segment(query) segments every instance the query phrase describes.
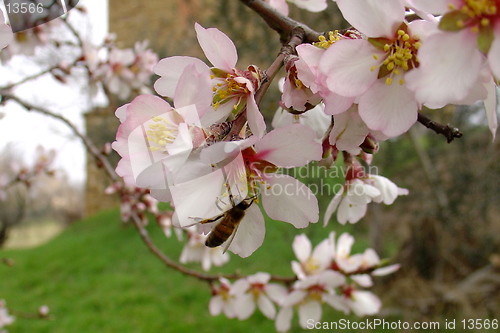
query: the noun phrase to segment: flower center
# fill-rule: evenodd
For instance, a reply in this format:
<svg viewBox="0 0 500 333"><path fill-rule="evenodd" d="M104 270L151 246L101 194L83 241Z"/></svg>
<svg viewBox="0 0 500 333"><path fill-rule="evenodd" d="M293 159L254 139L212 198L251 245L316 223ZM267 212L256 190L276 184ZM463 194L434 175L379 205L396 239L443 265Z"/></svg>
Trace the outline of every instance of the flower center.
<svg viewBox="0 0 500 333"><path fill-rule="evenodd" d="M489 26L493 17L497 16L498 12L499 0L465 0L464 5L460 8L460 12L467 15L471 19L467 20L460 20L456 23L461 27L472 26L473 30L478 30L478 25L485 26ZM453 5L449 5L451 9L455 9Z"/></svg>
<svg viewBox="0 0 500 333"><path fill-rule="evenodd" d="M319 271L320 267L319 262L315 259L311 258L307 258L309 259L304 263L303 267L307 274L308 275L313 275L317 273Z"/></svg>
<svg viewBox="0 0 500 333"><path fill-rule="evenodd" d="M386 77L385 82L388 85L392 85L393 77L417 67L418 67L418 60L416 55L421 44L418 37L410 35L406 30L407 26L403 25L397 32L396 37L393 41L383 44L382 48L387 54L387 56L380 67L379 71L378 78ZM401 78L398 84L403 84L405 80ZM372 66L371 71L376 70L377 66ZM374 54L374 58L378 59L378 55Z"/></svg>
<svg viewBox="0 0 500 333"><path fill-rule="evenodd" d="M317 42L313 43L314 46L325 49L329 48L331 45L337 41L342 39L342 36L340 35L338 30L334 30L336 31L329 31L328 35L328 39L323 35L318 36L319 42Z"/></svg>
<svg viewBox="0 0 500 333"><path fill-rule="evenodd" d="M159 116L152 118L153 123L148 126L150 130L146 131L148 141L151 143L150 150L153 151L161 150L165 150L166 145L172 144L177 136L178 132L178 125L173 122L169 119Z"/></svg>
<svg viewBox="0 0 500 333"><path fill-rule="evenodd" d="M309 292L308 295L308 299L309 301L313 301L322 302L322 294L326 293L325 292L325 290L324 286L317 284L318 285L313 285L308 288L307 291Z"/></svg>

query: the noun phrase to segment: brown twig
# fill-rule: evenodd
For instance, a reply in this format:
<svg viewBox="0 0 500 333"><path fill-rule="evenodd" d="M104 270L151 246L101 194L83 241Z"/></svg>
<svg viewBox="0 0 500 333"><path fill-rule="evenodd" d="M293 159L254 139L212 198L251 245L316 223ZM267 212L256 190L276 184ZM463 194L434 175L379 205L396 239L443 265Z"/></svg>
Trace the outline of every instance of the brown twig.
<svg viewBox="0 0 500 333"><path fill-rule="evenodd" d="M62 121L65 125L69 127L72 132L80 139L87 149L103 166L114 182L120 181L120 177L116 173L113 167L108 160L93 143L88 137L83 134L67 119L61 115L55 113L43 107L37 106L14 95L9 92L1 91L0 90L0 94L5 102L6 101L10 100L14 101L29 111L35 111L40 113Z"/></svg>
<svg viewBox="0 0 500 333"><path fill-rule="evenodd" d="M435 134L440 134L446 137L448 143L452 142L455 138L459 138L463 135L458 128L453 127L450 125L443 125L436 122L424 115L419 112L418 115L418 122L419 122L426 127L437 133Z"/></svg>
<svg viewBox="0 0 500 333"><path fill-rule="evenodd" d="M148 231L144 227L142 222L135 213L133 219L134 225L139 232L142 240L153 254L158 258L168 267L175 269L185 275L209 282L212 282L221 278L233 280L240 279L248 276L235 273L231 274L208 274L187 268L171 259L167 256L159 249L158 249L149 236ZM296 277L286 277L272 275L270 280L287 284L293 283L296 279Z"/></svg>
<svg viewBox="0 0 500 333"><path fill-rule="evenodd" d="M298 27L302 28L305 33L303 42L308 43L317 42L321 33L314 30L302 23L294 20L282 14L263 1L259 0L239 0L245 5L253 10L267 22L268 26L279 33L281 42L284 43L288 40L293 30Z"/></svg>
<svg viewBox="0 0 500 333"><path fill-rule="evenodd" d="M287 42L283 44L283 45L277 57L271 65L265 72L267 76L266 82L264 82L256 93L255 96L256 103L259 105L263 97L267 91L271 83L281 67L283 66L283 61L287 55L296 54L295 47L303 43L305 38L305 30L301 27L297 26L291 31Z"/></svg>

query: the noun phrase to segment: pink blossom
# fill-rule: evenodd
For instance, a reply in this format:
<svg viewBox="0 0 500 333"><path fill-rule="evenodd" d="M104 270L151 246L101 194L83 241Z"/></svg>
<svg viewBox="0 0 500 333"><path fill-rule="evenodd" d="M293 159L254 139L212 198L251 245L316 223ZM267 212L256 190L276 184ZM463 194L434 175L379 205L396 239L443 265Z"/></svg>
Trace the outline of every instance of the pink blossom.
<svg viewBox="0 0 500 333"><path fill-rule="evenodd" d="M385 135L390 137L399 135L407 131L417 119L417 112L420 105L413 92L409 90L405 83L407 74L418 66L417 53L426 36L421 23L417 21L408 24L404 22L405 8L399 0L371 1L361 1L357 0L349 1L339 0L337 3L345 18L360 31L369 37L369 40L359 39L345 39L337 41L327 49L320 62L320 69L327 77L326 84L331 91L342 96L353 97L358 97L359 115L370 129L380 131Z"/></svg>
<svg viewBox="0 0 500 333"><path fill-rule="evenodd" d="M331 121L330 117L325 114L324 110L325 106L322 102L313 108L299 115L291 113L281 107L277 109L272 121L271 125L275 128L290 125L295 123L299 123L304 125L312 129L316 132L316 138L319 142L322 141L328 128L330 125Z"/></svg>
<svg viewBox="0 0 500 333"><path fill-rule="evenodd" d="M294 252L299 262L295 261L292 261L292 269L299 279L304 279L308 276L319 274L330 266L332 258L331 248L328 239L323 241L315 247L314 252L312 249L311 243L305 234L297 235L292 244Z"/></svg>
<svg viewBox="0 0 500 333"><path fill-rule="evenodd" d="M5 19L2 11L0 9L0 49L2 49L6 47L13 39L13 35L11 27L4 23Z"/></svg>
<svg viewBox="0 0 500 333"><path fill-rule="evenodd" d="M484 2L460 0L446 1L442 0L434 1L408 1L410 5L419 10L441 15L439 26L423 45L419 53L420 67L408 75L408 87L415 92L417 99L428 107L437 108L449 103L460 104L470 104L478 100L485 100L489 126L494 138L497 126L497 120L492 111L496 106L495 96L491 76L500 77L500 17L500 8L497 2Z"/></svg>
<svg viewBox="0 0 500 333"><path fill-rule="evenodd" d="M228 280L224 278L219 278L220 285L213 288L213 295L209 303L209 311L212 316L220 315L220 313L224 313L228 318L236 318L235 305L235 298L231 291L232 286Z"/></svg>
<svg viewBox="0 0 500 333"><path fill-rule="evenodd" d="M197 71L209 79L213 78L209 87L214 90L212 99L210 103L212 107L201 120L202 125L207 126L227 118L232 112L237 113L245 108L249 126L253 133L258 136L262 136L265 131L265 124L264 119L258 108L254 98L254 94L260 86L263 76L262 72L255 66L251 65L244 72L235 68L238 58L236 49L232 41L218 29L212 28L206 29L196 23L195 27L199 43L207 58L214 67L210 68L197 58L187 57L171 57L163 59L154 67L155 73L162 77L155 83L155 90L163 96L172 97L178 88L178 84L186 67L191 65L195 66Z"/></svg>
<svg viewBox="0 0 500 333"><path fill-rule="evenodd" d="M205 219L221 216L240 202L261 194L262 204L267 214L273 219L291 223L298 228L303 228L312 222L317 222L319 212L316 198L309 188L292 177L276 173L280 167L288 168L305 165L312 160L321 159L321 145L315 141L315 134L311 129L299 124L295 124L275 129L261 138L254 136L241 141L219 142L201 150L197 164L183 169L188 177L170 186L176 213L174 217L181 226L188 226ZM249 256L262 244L265 232L264 220L259 208L253 203L248 208L228 249L243 257ZM217 222L206 223L202 229L207 233ZM211 165L219 165L221 169L212 170ZM231 190L233 201L229 200L230 194L224 184ZM203 172L203 165L211 172ZM196 174L195 166L201 172Z"/></svg>
<svg viewBox="0 0 500 333"><path fill-rule="evenodd" d="M322 314L322 304L326 303L331 305L330 296L336 295L335 289L345 283L345 277L337 272L327 270L316 275L310 276L303 280L300 280L294 283L292 291L281 301L281 308L276 318L275 325L277 331L282 332L289 330L293 316L293 309L296 308L298 312L300 326L305 329L307 325L308 320L320 321ZM335 303L333 307L337 308Z"/></svg>
<svg viewBox="0 0 500 333"><path fill-rule="evenodd" d="M6 326L11 324L15 321L15 317L10 315L9 316L8 310L6 307L6 303L4 299L0 300L0 329Z"/></svg>
<svg viewBox="0 0 500 333"><path fill-rule="evenodd" d="M239 320L244 320L250 317L254 313L256 306L268 319L274 319L276 315L276 311L274 303L281 301L286 296L287 292L286 288L281 285L273 283L269 283L270 278L270 274L260 272L238 280L233 284L232 291L235 296L235 311Z"/></svg>
<svg viewBox="0 0 500 333"><path fill-rule="evenodd" d="M286 64L287 73L283 85L283 89L282 102L285 107L297 111L305 111L315 106L321 101L321 97L317 92L313 92L310 88L304 85L302 81L298 79L298 72L295 63L300 59L296 56L290 56Z"/></svg>
<svg viewBox="0 0 500 333"><path fill-rule="evenodd" d="M373 315L379 312L382 304L378 297L370 291L358 290L353 286L349 285L345 285L342 289L342 296L335 295L329 298L330 305L339 309L343 309L344 313L347 314L351 311L358 317L362 317L368 315Z"/></svg>
<svg viewBox="0 0 500 333"><path fill-rule="evenodd" d="M331 33L328 40L325 39L317 44L324 47L314 46L310 44L301 44L296 48L299 58L295 63L297 74L297 78L301 85L309 88L314 93L318 93L323 99L325 106L325 113L329 115L333 115L341 113L347 110L351 106L354 101L354 97L346 97L335 93L328 89L327 82L327 76L320 71L320 62L326 50L329 46L337 41L347 37L338 35Z"/></svg>
<svg viewBox="0 0 500 333"><path fill-rule="evenodd" d="M215 248L210 248L205 245L206 236L199 234L196 230L187 229L188 240L182 251L179 261L184 264L192 262L201 262L203 270L206 271L210 270L212 264L215 266L221 266L229 261L229 256L227 253L223 253L223 249L219 247Z"/></svg>
<svg viewBox="0 0 500 333"><path fill-rule="evenodd" d="M365 174L359 164L355 163L354 165L348 167L345 185L340 190L332 199L326 210L324 218L324 225L326 225L335 211L337 211L337 219L339 223L344 224L347 222L354 223L358 222L366 213L368 204L373 201L378 203L383 202L386 204L392 204L398 195L408 195L408 190L399 188L392 182L386 178L381 176Z"/></svg>
<svg viewBox="0 0 500 333"><path fill-rule="evenodd" d="M334 120L334 124L330 132L329 141L330 144L335 146L339 151L346 151L353 155L358 155L361 151L360 146L364 143L368 136L379 141L385 140L387 137L378 131L374 131L369 129L359 115L358 110L358 104L353 104L351 108L347 111L333 116Z"/></svg>

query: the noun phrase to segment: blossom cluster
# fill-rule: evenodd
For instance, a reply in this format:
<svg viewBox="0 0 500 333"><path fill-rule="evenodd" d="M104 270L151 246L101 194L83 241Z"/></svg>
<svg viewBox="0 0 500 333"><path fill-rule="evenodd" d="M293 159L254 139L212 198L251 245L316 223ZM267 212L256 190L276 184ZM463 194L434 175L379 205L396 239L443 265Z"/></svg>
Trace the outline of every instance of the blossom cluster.
<svg viewBox="0 0 500 333"><path fill-rule="evenodd" d="M330 134L330 143L347 151L358 148L365 136L381 141L405 133L417 120L418 111L424 106L433 109L442 107L448 104L471 104L477 101L484 101L490 128L494 137L497 126L495 82L500 76L500 11L496 1L478 1L458 0L449 5L449 1L419 1L387 0L383 1L337 0L338 8L353 28L342 33L337 31L321 37L320 42L313 44L302 44L297 47L298 57L291 59L283 96L283 105L294 110L302 111L319 98L324 102L325 113L333 116L336 128ZM432 14L443 15L440 19Z"/></svg>
<svg viewBox="0 0 500 333"><path fill-rule="evenodd" d="M153 67L158 61L158 55L149 49L147 41L138 42L131 48L122 49L113 44L114 35L107 37L104 47L96 47L87 43L84 46L84 53L83 58L86 62L89 70L90 80L94 93L97 91L97 83L102 83L106 91L118 97L119 99L124 100L134 95L145 93L149 93L150 79L153 72ZM99 57L105 51L105 57Z"/></svg>
<svg viewBox="0 0 500 333"><path fill-rule="evenodd" d="M354 239L349 233L344 233L337 239L333 231L328 238L324 240L313 249L310 240L303 234L296 236L292 246L298 261L292 261L292 269L296 275L297 280L288 288L278 283L271 282L272 278L270 274L261 272L237 280L233 283L224 278L220 278L218 285L212 288L213 295L209 304L210 314L217 315L223 313L229 318L236 318L243 320L251 316L257 307L267 318L275 321L277 331L284 332L290 329L294 311L298 313L300 327L306 329L308 320L313 319L318 322L321 318L323 305L327 305L346 314L352 312L358 316L372 315L378 313L381 306L381 302L376 295L364 289L373 286L372 276L379 276L389 274L397 270L399 265L384 266L382 262L373 249L367 249L363 254L350 254Z"/></svg>
<svg viewBox="0 0 500 333"><path fill-rule="evenodd" d="M21 162L13 161L9 164L9 169L0 172L0 200L6 200L8 189L16 183L21 183L28 187L32 187L35 179L42 175L54 176L55 171L52 167L52 164L56 155L54 150L45 151L43 146L37 147L32 165L27 165Z"/></svg>
<svg viewBox="0 0 500 333"><path fill-rule="evenodd" d="M266 124L253 96L264 79L263 71L252 65L245 70L236 69L237 55L233 42L218 29L206 29L197 24L196 29L199 41L207 57L214 67L209 67L199 59L179 56L162 59L153 69L161 78L155 83L155 89L160 95L174 99L174 108L163 99L152 95L141 95L128 104L118 109L116 113L122 123L112 147L122 156L116 171L130 185L150 189L152 196L175 207L173 222L175 226L188 227L201 222L198 229L205 234L218 223L211 217L227 214L240 202L261 196L263 208L272 219L288 222L301 229L320 219L316 196L305 186L294 178L276 173L278 169L302 166L313 160L321 160L322 149L313 130L300 124L293 124L278 128L266 134ZM245 257L252 253L262 244L265 232L264 217L252 200L245 212L233 239L224 240L225 246L231 251Z"/></svg>
<svg viewBox="0 0 500 333"><path fill-rule="evenodd" d="M0 300L0 329L2 329L6 326L10 325L11 324L15 321L15 317L9 314L8 309L7 309L5 300L1 299L3 300ZM0 332L5 332L2 330L0 330Z"/></svg>

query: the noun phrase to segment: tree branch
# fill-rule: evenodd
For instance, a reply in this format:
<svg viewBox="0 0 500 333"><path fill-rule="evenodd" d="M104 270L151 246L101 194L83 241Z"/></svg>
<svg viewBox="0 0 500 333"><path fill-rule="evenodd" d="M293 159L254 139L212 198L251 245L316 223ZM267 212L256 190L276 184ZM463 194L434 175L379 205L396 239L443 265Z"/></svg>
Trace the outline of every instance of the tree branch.
<svg viewBox="0 0 500 333"><path fill-rule="evenodd" d="M458 128L453 127L450 125L443 125L436 122L424 115L419 112L418 115L418 122L419 122L426 127L432 130L437 134L440 134L446 137L448 143L452 142L455 138L459 138L463 135Z"/></svg>
<svg viewBox="0 0 500 333"><path fill-rule="evenodd" d="M113 181L117 182L121 180L121 179L116 173L108 160L105 155L100 152L100 151L88 137L83 134L67 119L61 115L55 113L45 108L37 106L18 97L8 92L0 91L0 95L2 96L3 100L2 102L12 100L16 102L27 110L30 111L35 111L40 113L62 121L65 125L69 127L72 132L81 140L89 152L99 160L102 164Z"/></svg>
<svg viewBox="0 0 500 333"><path fill-rule="evenodd" d="M265 2L260 0L239 0L245 5L253 10L264 19L268 26L279 33L281 42L284 43L288 40L293 30L298 27L302 28L305 34L304 43L310 43L319 41L319 37L322 33L316 31L302 23L294 20L280 13Z"/></svg>
<svg viewBox="0 0 500 333"><path fill-rule="evenodd" d="M187 268L180 264L172 260L160 250L156 246L151 239L148 232L144 227L142 222L137 214L133 214L133 219L134 225L139 232L142 240L151 252L158 258L168 267L175 269L185 275L209 282L217 280L222 277L231 280L241 279L248 276L235 273L231 274L208 274ZM296 277L284 277L271 275L271 281L281 282L286 284L290 284L296 281Z"/></svg>

